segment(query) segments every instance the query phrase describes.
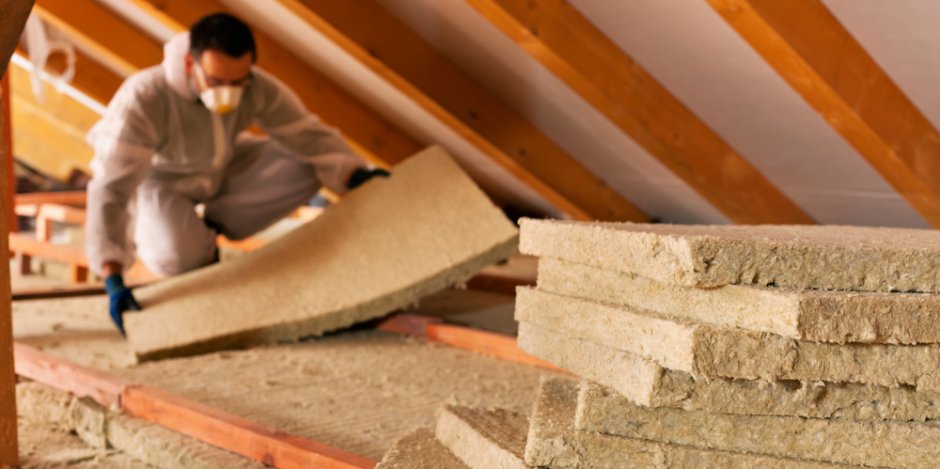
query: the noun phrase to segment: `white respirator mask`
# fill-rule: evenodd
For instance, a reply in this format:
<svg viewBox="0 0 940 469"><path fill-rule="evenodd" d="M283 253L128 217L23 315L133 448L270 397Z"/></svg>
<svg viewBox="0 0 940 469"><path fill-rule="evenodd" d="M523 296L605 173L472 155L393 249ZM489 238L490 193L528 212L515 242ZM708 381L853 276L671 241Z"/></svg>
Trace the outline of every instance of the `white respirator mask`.
<svg viewBox="0 0 940 469"><path fill-rule="evenodd" d="M205 106L212 112L218 114L225 114L234 110L239 106L245 88L239 86L224 85L209 87L200 93L200 99Z"/></svg>
<svg viewBox="0 0 940 469"><path fill-rule="evenodd" d="M236 109L239 105L244 92L244 86L228 85L220 85L216 86L209 86L204 90L199 93L199 97L203 104L212 112L218 114L226 114ZM204 72L200 66L193 67L201 74L204 82L208 81Z"/></svg>

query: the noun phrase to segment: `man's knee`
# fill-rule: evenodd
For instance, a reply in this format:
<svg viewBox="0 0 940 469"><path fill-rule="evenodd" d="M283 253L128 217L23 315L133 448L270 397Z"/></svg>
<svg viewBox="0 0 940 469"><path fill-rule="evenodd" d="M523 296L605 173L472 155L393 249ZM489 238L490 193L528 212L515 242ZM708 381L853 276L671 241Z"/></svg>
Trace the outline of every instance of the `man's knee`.
<svg viewBox="0 0 940 469"><path fill-rule="evenodd" d="M173 245L166 244L159 246L138 246L138 254L141 261L148 270L154 274L164 277L178 275L211 264L217 260L217 249L213 246L209 249L183 245L177 242Z"/></svg>

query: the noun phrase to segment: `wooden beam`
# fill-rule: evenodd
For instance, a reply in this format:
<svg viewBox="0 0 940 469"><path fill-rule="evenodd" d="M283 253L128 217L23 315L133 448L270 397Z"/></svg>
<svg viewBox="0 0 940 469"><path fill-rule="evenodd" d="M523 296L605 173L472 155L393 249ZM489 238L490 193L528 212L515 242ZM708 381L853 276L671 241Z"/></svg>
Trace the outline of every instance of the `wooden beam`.
<svg viewBox="0 0 940 469"><path fill-rule="evenodd" d="M24 193L16 194L15 199L16 205L36 205L49 203L54 204L77 206L82 206L86 205L87 195L85 191L64 191L60 192L46 192Z"/></svg>
<svg viewBox="0 0 940 469"><path fill-rule="evenodd" d="M33 347L19 343L14 344L16 374L70 393L80 397L89 397L108 409L119 404L120 393L126 383L119 378L96 369L76 364L41 351Z"/></svg>
<svg viewBox="0 0 940 469"><path fill-rule="evenodd" d="M146 35L94 0L37 0L35 8L37 12L45 21L68 37L78 48L119 74L126 77L141 69L159 64L163 56L162 43Z"/></svg>
<svg viewBox="0 0 940 469"><path fill-rule="evenodd" d="M16 466L19 462L16 400L15 399L15 375L13 363L12 310L10 287L10 262L2 262L0 266L0 466ZM10 58L14 50L33 4L33 0L0 0L0 76L5 75ZM9 217L10 210L7 192L11 191L7 161L13 157L9 152L9 135L4 131L11 116L5 112L0 112L0 183L3 189L0 198L0 233L8 233L11 221ZM9 109L10 94L3 90L0 94L0 109ZM9 252L6 239L0 236L0 252L5 253Z"/></svg>
<svg viewBox="0 0 940 469"><path fill-rule="evenodd" d="M611 121L730 219L738 223L813 223L813 219L795 204L639 65L565 0L466 0L483 16L578 93Z"/></svg>
<svg viewBox="0 0 940 469"><path fill-rule="evenodd" d="M648 221L648 217L599 178L592 174L577 160L499 98L484 87L373 0L279 0L284 6L370 69L565 213L579 219L596 220Z"/></svg>
<svg viewBox="0 0 940 469"><path fill-rule="evenodd" d="M13 65L8 71L11 76L13 95L14 153L18 159L44 174L64 182L77 170L90 174L90 164L93 154L91 147L85 142L85 135L94 123L100 118L98 114L69 96L58 92L50 85L43 83L44 98L41 103L33 93L28 72L18 66Z"/></svg>
<svg viewBox="0 0 940 469"><path fill-rule="evenodd" d="M259 54L259 66L278 77L296 92L307 107L321 117L324 121L341 129L355 149L369 159L384 166L394 165L422 149L422 145L376 113L315 69L303 62L300 58L271 39L256 27L254 32ZM207 14L228 10L219 0L130 0L174 31L182 31ZM250 23L252 18L245 18Z"/></svg>
<svg viewBox="0 0 940 469"><path fill-rule="evenodd" d="M5 74L8 63L18 43L26 21L33 6L35 0L0 0L0 76Z"/></svg>
<svg viewBox="0 0 940 469"><path fill-rule="evenodd" d="M122 410L130 416L156 423L167 428L271 466L283 468L321 468L332 469L373 468L376 462L367 458L351 454L315 441L290 435L254 422L154 388L137 385L125 387L121 395Z"/></svg>
<svg viewBox="0 0 940 469"><path fill-rule="evenodd" d="M100 104L107 105L123 81L124 77L102 65L82 52L77 50L75 60L75 74L70 84L74 88ZM46 66L46 71L59 75L65 70L65 63L60 56L52 56ZM28 59L28 51L20 46L16 53Z"/></svg>
<svg viewBox="0 0 940 469"><path fill-rule="evenodd" d="M823 3L817 0L793 0L782 2L771 0L708 0L713 8L838 132L934 227L940 227L940 133L828 9Z"/></svg>
<svg viewBox="0 0 940 469"><path fill-rule="evenodd" d="M81 397L87 396L107 408L119 407L124 414L154 423L204 442L274 467L287 468L302 468L313 467L331 469L372 468L375 464L373 460L352 454L306 438L289 434L158 389L129 383L111 374L77 364L23 344L15 344L15 366L17 374Z"/></svg>
<svg viewBox="0 0 940 469"><path fill-rule="evenodd" d="M516 338L504 335L461 326L446 324L439 319L416 315L396 314L378 324L378 329L387 332L418 337L431 342L442 344L491 356L503 360L535 366L561 372L567 372L554 365L531 356L518 348Z"/></svg>
<svg viewBox="0 0 940 469"><path fill-rule="evenodd" d="M6 155L5 161L7 173L7 191L5 195L7 197L8 207L9 232L15 232L19 229L14 198L17 187L15 171L15 156L13 142L11 99L0 99L0 111L4 116L1 130L4 134L2 140L5 146L3 154ZM8 67L7 72L2 75L2 95L7 97L12 96L10 81L10 67Z"/></svg>

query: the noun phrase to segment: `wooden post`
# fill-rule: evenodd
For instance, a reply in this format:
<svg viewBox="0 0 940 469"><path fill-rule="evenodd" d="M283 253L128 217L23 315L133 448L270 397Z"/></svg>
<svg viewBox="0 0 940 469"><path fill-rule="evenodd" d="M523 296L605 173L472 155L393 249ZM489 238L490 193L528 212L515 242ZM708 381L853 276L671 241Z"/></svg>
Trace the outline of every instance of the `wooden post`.
<svg viewBox="0 0 940 469"><path fill-rule="evenodd" d="M15 377L13 364L12 310L9 261L0 263L0 467L18 465L18 443L15 392ZM0 183L5 191L12 191L8 177L9 168L7 161L12 159L12 154L9 150L10 137L8 124L10 116L8 102L10 98L7 86L3 86L0 93L2 104L0 115L0 155L4 163L0 164ZM8 233L11 207L11 199L4 191L4 196L0 197L0 233ZM9 253L8 235L4 234L0 239L0 252ZM2 62L5 66L7 58ZM8 260L8 254L3 255Z"/></svg>
<svg viewBox="0 0 940 469"><path fill-rule="evenodd" d="M14 466L19 463L14 369L12 327L12 311L9 262L1 262L0 267L0 466ZM8 64L35 0L0 0L0 76L5 75ZM9 232L10 200L4 196L0 196L0 234ZM0 159L4 162L12 156L8 150L9 139L5 131L0 131ZM0 179L3 191L10 191L7 163L0 163ZM0 236L0 252L8 253L9 249L7 236ZM0 129L6 129L9 115L0 111ZM5 110L9 94L0 89L0 99L4 104L0 110Z"/></svg>

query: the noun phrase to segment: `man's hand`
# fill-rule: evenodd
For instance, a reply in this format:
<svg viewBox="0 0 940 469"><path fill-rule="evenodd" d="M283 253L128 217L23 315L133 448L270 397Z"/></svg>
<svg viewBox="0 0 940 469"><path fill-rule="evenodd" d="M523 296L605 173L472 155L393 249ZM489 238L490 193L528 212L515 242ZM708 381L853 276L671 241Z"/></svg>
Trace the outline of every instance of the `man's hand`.
<svg viewBox="0 0 940 469"><path fill-rule="evenodd" d="M347 188L351 190L360 186L369 180L376 176L387 177L391 174L387 171L379 168L370 169L358 168L351 175L347 183Z"/></svg>
<svg viewBox="0 0 940 469"><path fill-rule="evenodd" d="M131 290L126 287L121 274L113 274L108 276L105 282L106 291L109 297L109 309L110 317L123 337L125 333L123 325L123 313L128 310L137 311L141 310L141 308L132 294Z"/></svg>

